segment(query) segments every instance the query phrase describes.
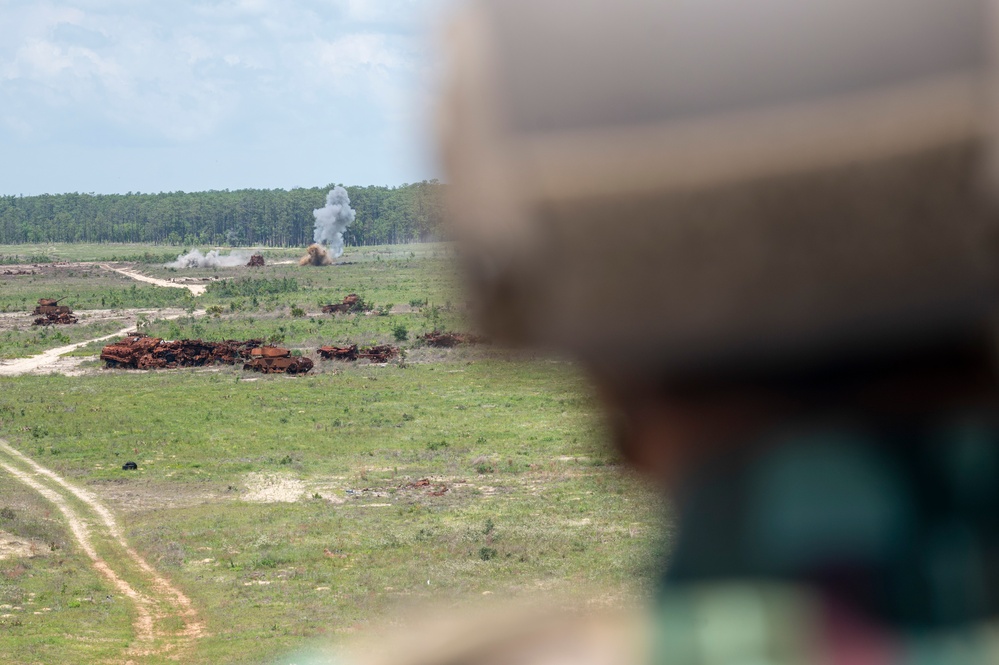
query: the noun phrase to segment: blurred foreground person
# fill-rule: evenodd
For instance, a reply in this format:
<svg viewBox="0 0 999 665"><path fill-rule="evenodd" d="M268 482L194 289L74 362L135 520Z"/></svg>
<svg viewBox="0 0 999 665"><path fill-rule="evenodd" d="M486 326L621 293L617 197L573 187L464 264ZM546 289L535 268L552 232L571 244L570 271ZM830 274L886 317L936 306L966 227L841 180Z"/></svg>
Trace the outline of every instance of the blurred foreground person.
<svg viewBox="0 0 999 665"><path fill-rule="evenodd" d="M997 218L993 135L996 129L991 3L984 0L677 0L482 0L468 4L451 34L451 73L443 113L443 154L454 195L452 213L487 332L508 343L572 354L588 367L606 403L622 455L668 490L679 510L678 535L651 620L651 658L657 663L999 663L999 415L995 358Z"/></svg>

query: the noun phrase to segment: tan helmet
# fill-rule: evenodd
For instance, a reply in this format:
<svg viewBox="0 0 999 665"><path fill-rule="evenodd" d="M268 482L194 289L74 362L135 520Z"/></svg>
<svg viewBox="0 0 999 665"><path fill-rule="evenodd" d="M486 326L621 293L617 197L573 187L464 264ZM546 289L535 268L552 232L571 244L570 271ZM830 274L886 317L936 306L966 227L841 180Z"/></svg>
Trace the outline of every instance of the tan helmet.
<svg viewBox="0 0 999 665"><path fill-rule="evenodd" d="M990 0L681 1L641 0L480 0L470 3L450 34L449 75L441 117L442 151L452 191L451 212L486 328L503 341L564 349L632 371L685 371L736 362L780 362L944 334L979 325L991 315L995 300L996 215L992 204L991 135L995 129Z"/></svg>

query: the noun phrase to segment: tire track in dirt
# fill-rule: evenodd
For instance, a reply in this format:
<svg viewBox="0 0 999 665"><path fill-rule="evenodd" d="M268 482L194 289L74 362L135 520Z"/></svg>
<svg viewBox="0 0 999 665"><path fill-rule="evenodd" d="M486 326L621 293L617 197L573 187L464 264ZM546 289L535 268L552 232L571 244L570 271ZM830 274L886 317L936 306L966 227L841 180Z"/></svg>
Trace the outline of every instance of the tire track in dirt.
<svg viewBox="0 0 999 665"><path fill-rule="evenodd" d="M172 659L181 658L193 649L197 640L207 635L192 601L144 559L126 540L112 513L89 492L70 483L54 472L44 467L0 439L0 468L54 504L64 516L76 541L91 560L94 568L134 605L135 611L133 626L136 642L125 656L134 657L167 655ZM114 567L101 555L94 543L98 538L104 548L110 547L115 551L117 563ZM184 627L180 630L165 628L179 620Z"/></svg>
<svg viewBox="0 0 999 665"><path fill-rule="evenodd" d="M122 268L116 268L106 264L99 264L102 269L109 271L115 272L135 280L168 288L180 288L189 290L196 297L202 295L206 292L207 287L202 284L180 284L166 280L147 276L135 270Z"/></svg>

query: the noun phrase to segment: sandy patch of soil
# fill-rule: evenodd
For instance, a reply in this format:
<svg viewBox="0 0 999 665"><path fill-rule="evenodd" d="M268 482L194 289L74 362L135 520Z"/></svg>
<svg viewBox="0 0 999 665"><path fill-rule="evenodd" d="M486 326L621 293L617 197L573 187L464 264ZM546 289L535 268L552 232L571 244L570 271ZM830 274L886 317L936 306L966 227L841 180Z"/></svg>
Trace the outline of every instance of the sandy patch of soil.
<svg viewBox="0 0 999 665"><path fill-rule="evenodd" d="M306 492L306 486L303 481L287 476L276 474L249 473L244 479L246 490L240 497L243 501L261 503L293 503L299 500Z"/></svg>
<svg viewBox="0 0 999 665"><path fill-rule="evenodd" d="M0 560L19 558L27 558L47 554L50 549L41 542L17 537L7 532L0 530Z"/></svg>
<svg viewBox="0 0 999 665"><path fill-rule="evenodd" d="M107 481L91 484L88 488L95 493L117 513L124 514L165 509L180 509L237 498L235 494L228 494L217 484L150 482L123 479L119 482Z"/></svg>

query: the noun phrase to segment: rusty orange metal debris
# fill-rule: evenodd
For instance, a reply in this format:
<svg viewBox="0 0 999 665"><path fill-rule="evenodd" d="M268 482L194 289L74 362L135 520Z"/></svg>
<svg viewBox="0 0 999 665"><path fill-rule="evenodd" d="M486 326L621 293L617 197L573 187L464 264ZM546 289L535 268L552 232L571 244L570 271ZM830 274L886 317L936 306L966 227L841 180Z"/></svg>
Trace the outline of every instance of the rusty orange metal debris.
<svg viewBox="0 0 999 665"><path fill-rule="evenodd" d="M356 344L344 347L330 346L321 347L317 351L324 360L336 360L350 362L362 359L366 359L373 363L386 363L398 356L400 352L399 348L388 345L380 345L359 349Z"/></svg>
<svg viewBox="0 0 999 665"><path fill-rule="evenodd" d="M341 303L327 305L322 307L322 312L327 314L344 313L370 311L371 307L366 304L357 293L353 293L346 296Z"/></svg>
<svg viewBox="0 0 999 665"><path fill-rule="evenodd" d="M37 326L60 325L66 325L78 323L77 317L72 312L71 308L67 306L62 306L58 304L63 299L42 298L38 300L38 304L32 313L39 318L34 319L33 325Z"/></svg>
<svg viewBox="0 0 999 665"><path fill-rule="evenodd" d="M357 361L359 353L357 345L352 345L345 347L330 346L320 347L317 351L322 358L326 360L353 361Z"/></svg>
<svg viewBox="0 0 999 665"><path fill-rule="evenodd" d="M399 355L399 348L388 345L379 345L362 349L359 354L359 358L366 359L373 363L386 363L392 359Z"/></svg>
<svg viewBox="0 0 999 665"><path fill-rule="evenodd" d="M103 348L100 357L108 368L144 369L170 369L180 367L195 367L216 364L226 364L233 365L250 357L251 350L262 345L262 340L207 342L200 340L187 340L169 341L135 333Z"/></svg>
<svg viewBox="0 0 999 665"><path fill-rule="evenodd" d="M292 357L289 349L271 346L262 346L251 350L251 359L243 365L243 369L267 373L280 373L295 374L306 373L312 370L314 365L312 360L306 357Z"/></svg>

